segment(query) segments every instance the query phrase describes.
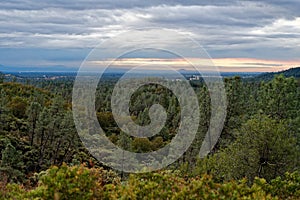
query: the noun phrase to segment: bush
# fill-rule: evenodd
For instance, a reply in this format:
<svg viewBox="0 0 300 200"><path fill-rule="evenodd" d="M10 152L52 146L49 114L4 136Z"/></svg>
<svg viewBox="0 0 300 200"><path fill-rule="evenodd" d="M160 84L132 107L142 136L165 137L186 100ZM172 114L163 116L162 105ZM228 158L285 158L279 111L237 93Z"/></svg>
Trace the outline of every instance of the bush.
<svg viewBox="0 0 300 200"><path fill-rule="evenodd" d="M60 167L61 168L55 167L50 168L45 175L41 177L41 190L36 193L38 197L42 194L43 197L47 199L90 199L101 198L103 195L103 190L105 185L110 183L115 184L119 183L119 179L116 174L110 171L103 170L102 168L98 169L95 168L89 169L83 166L77 166L69 167L65 164Z"/></svg>
<svg viewBox="0 0 300 200"><path fill-rule="evenodd" d="M123 185L107 185L105 192L105 199L272 199L270 195L265 192L261 187L248 187L246 179L238 182L236 181L227 182L222 184L214 182L211 176L207 175L204 175L200 177L186 179L178 176L179 175L172 173L164 172L162 173L157 173L142 175L131 175L128 181Z"/></svg>
<svg viewBox="0 0 300 200"><path fill-rule="evenodd" d="M255 178L253 185L249 186L247 180L243 179L239 181L231 181L218 183L209 175L204 175L191 178L182 177L179 172L164 171L160 172L143 174L133 174L129 176L129 179L121 184L120 180L114 172L94 168L90 169L83 166L78 166L70 167L64 164L60 167L53 167L46 171L40 176L39 184L34 190L26 190L23 186L15 184L9 184L4 187L0 184L0 199L54 199L58 200L67 199L134 199L229 199L287 199L293 200L300 199L300 175L298 172L290 173L286 173L283 178L278 177L269 182L262 178Z"/></svg>
<svg viewBox="0 0 300 200"><path fill-rule="evenodd" d="M6 199L21 200L26 199L26 192L23 186L22 185L14 184L8 184L5 186L0 188L0 199Z"/></svg>
<svg viewBox="0 0 300 200"><path fill-rule="evenodd" d="M299 172L296 172L292 173L285 173L285 175L283 178L281 177L274 178L268 185L264 179L260 179L256 178L255 180L255 184L253 185L258 185L264 190L268 193L279 198L280 199L300 199L300 174Z"/></svg>

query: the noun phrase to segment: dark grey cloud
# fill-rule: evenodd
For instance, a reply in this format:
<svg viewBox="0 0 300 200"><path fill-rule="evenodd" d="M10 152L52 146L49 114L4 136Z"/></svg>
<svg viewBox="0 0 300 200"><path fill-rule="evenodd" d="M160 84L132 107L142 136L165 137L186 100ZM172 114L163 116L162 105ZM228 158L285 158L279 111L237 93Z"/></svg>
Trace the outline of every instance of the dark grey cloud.
<svg viewBox="0 0 300 200"><path fill-rule="evenodd" d="M140 8L144 8L162 5L172 6L179 5L189 6L194 5L227 5L232 3L235 1L227 0L223 1L215 0L206 0L202 1L196 0L187 0L189 1L181 0L153 0L149 1L133 0L121 0L117 1L105 0L76 0L72 1L60 0L54 0L50 1L42 0L9 0L1 3L1 7L4 9L32 10L48 8L59 8L80 10L93 9L123 9Z"/></svg>
<svg viewBox="0 0 300 200"><path fill-rule="evenodd" d="M273 63L269 64L263 63L241 63L245 65L261 66L271 66L269 67L278 66L283 66L283 64L279 64Z"/></svg>
<svg viewBox="0 0 300 200"><path fill-rule="evenodd" d="M223 56L234 57L241 56L248 57L291 58L300 54L300 2L296 0L289 0L285 1L275 0L249 1L225 0L226 1L208 0L201 1L195 0L186 1L182 0L171 0L167 1L155 0L151 1L131 0L114 1L108 0L75 0L71 1L59 0L46 1L42 0L9 0L0 2L0 48L40 48L45 49L92 48L105 39L132 28L154 27L173 28L185 33L196 39L213 56L225 57ZM52 60L56 58L48 58Z"/></svg>

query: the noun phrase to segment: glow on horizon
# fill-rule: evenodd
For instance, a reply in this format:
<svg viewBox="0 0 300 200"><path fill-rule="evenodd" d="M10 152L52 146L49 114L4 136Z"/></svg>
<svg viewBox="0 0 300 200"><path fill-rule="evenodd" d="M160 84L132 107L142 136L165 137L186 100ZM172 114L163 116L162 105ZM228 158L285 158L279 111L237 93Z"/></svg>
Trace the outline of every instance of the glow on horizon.
<svg viewBox="0 0 300 200"><path fill-rule="evenodd" d="M201 66L205 66L202 70L210 70L209 66L214 65L218 67L220 71L225 72L272 72L279 71L291 68L300 66L300 60L289 60L291 61L283 60L273 60L250 58L216 58L210 59L188 58L193 60L194 63L197 63ZM163 70L163 66L169 66L176 70L184 69L185 70L195 70L186 60L179 58L121 58L116 60L108 59L101 61L88 61L89 65L94 67L101 66L106 66L110 65L117 68L130 68L139 66L144 65L148 65L150 70Z"/></svg>

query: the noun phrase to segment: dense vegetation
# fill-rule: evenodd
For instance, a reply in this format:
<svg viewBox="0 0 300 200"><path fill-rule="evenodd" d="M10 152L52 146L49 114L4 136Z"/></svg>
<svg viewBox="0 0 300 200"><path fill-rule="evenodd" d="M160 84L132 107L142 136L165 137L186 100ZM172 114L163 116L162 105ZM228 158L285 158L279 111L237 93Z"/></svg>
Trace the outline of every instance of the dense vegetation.
<svg viewBox="0 0 300 200"><path fill-rule="evenodd" d="M138 175L125 174L113 171L93 158L83 146L77 134L73 120L71 106L73 78L53 79L29 79L20 83L10 79L5 81L5 77L0 74L0 151L1 155L0 166L0 199L119 199L159 199L273 199L300 199L300 176L298 172L300 164L300 89L298 80L293 77L288 78L283 75L276 75L271 81L245 81L239 77L225 78L225 82L228 104L226 121L219 141L209 156L203 159L198 158L199 149L208 128L210 116L210 99L207 87L202 83L191 83L199 98L200 112L200 119L198 133L193 143L183 156L163 171ZM148 114L151 105L158 103L168 111L167 123L158 135L148 138L134 138L122 132L117 126L111 113L110 98L117 78L110 77L103 80L96 93L96 108L99 122L112 142L124 149L136 152L145 152L154 151L169 143L175 135L180 121L180 107L176 98L170 91L159 85L147 85L137 90L131 99L130 111L132 118L137 124L144 125L151 123Z"/></svg>
<svg viewBox="0 0 300 200"><path fill-rule="evenodd" d="M77 166L69 167L65 164L59 167L54 166L39 176L39 185L32 189L26 189L21 185L13 184L9 184L4 188L0 194L0 198L13 199L94 199L248 199L250 200L254 199L258 200L265 199L300 199L300 174L295 172L293 173L288 173L269 182L262 178L255 178L253 184L249 186L246 179L242 179L238 181L225 181L221 183L217 183L211 175L207 175L195 176L191 178L185 178L180 171L167 171L138 175L131 175L123 184L114 172L105 170L101 168L94 168L90 169L83 166Z"/></svg>
<svg viewBox="0 0 300 200"><path fill-rule="evenodd" d="M300 67L294 67L296 68L292 68L278 72L275 72L263 73L255 77L256 80L266 80L264 81L268 80L268 81L273 79L276 75L282 74L286 77L292 77L299 78L300 76Z"/></svg>

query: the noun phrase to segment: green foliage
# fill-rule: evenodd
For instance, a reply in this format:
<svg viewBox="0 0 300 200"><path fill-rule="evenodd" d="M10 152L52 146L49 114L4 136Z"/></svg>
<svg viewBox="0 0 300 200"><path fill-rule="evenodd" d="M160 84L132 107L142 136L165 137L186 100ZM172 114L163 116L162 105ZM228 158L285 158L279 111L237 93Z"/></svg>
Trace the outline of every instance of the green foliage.
<svg viewBox="0 0 300 200"><path fill-rule="evenodd" d="M129 176L122 174L123 184L119 183L119 179L113 172L92 168L101 166L87 151L82 145L77 135L71 111L71 100L72 83L71 79L59 80L29 80L26 84L34 84L44 89L17 83L0 82L0 150L1 154L0 165L0 199L162 199L299 199L299 173L284 173L299 170L300 163L300 118L299 83L293 78L286 78L281 75L268 82L247 82L239 77L225 78L225 86L228 102L227 116L220 140L208 157L197 162L199 150L210 123L210 92L202 81L191 83L199 98L200 112L199 130L190 148L174 163L167 169L180 170L175 172L167 171L156 173ZM140 125L150 124L149 109L155 103L162 105L168 113L165 127L156 136L149 138L135 138L121 131L114 120L110 107L111 95L116 79L105 79L96 92L96 106L98 121L112 142L123 149L141 153L160 149L171 141L176 134L180 121L180 105L172 92L158 85L152 84L140 88L131 96L130 107L131 120ZM82 162L93 169L80 166ZM130 159L123 163L131 166ZM24 186L11 183L24 183ZM124 101L121 96L117 101ZM108 155L110 150L105 150ZM73 167L68 167L64 162ZM61 167L50 167L54 165Z"/></svg>
<svg viewBox="0 0 300 200"><path fill-rule="evenodd" d="M31 190L25 190L22 186L14 184L9 184L2 188L0 192L0 199L61 199L59 200L68 199L102 199L104 194L104 186L108 184L120 184L120 180L114 172L95 168L89 169L81 165L79 166L68 167L65 163L62 166L58 167L55 166L40 174L40 178L39 185L35 188Z"/></svg>
<svg viewBox="0 0 300 200"><path fill-rule="evenodd" d="M287 171L292 171L298 168L299 164L299 152L296 143L297 141L292 131L288 129L288 124L283 121L274 120L264 115L256 115L241 127L237 134L237 138L235 142L227 148L216 154L209 159L208 160L209 169L214 175L220 179L230 180L231 179L239 179L246 177L251 181L257 176L270 180L280 175L282 175Z"/></svg>
<svg viewBox="0 0 300 200"><path fill-rule="evenodd" d="M299 78L300 76L300 67L294 67L296 68L292 68L278 72L264 73L256 77L255 78L256 81L269 81L273 79L277 75L282 74L286 77L292 77Z"/></svg>
<svg viewBox="0 0 300 200"><path fill-rule="evenodd" d="M41 177L41 182L42 184L41 189L37 190L36 194L32 193L33 196L38 195L36 196L42 195L46 199L90 199L93 195L93 187L100 187L97 185L95 185L96 177L91 175L90 171L82 167L75 166L70 168L63 164L60 168L56 167L53 167L47 171L45 175Z"/></svg>
<svg viewBox="0 0 300 200"><path fill-rule="evenodd" d="M269 115L274 118L281 119L294 118L299 116L299 112L300 104L299 100L300 96L299 91L296 80L293 78L286 78L282 75L278 75L271 81L266 83L262 83L259 93L259 107L265 114Z"/></svg>
<svg viewBox="0 0 300 200"><path fill-rule="evenodd" d="M266 183L264 179L260 179L256 178L255 181L255 185L259 186L265 191L273 196L279 197L279 199L300 199L300 176L299 172L288 173L288 172L282 177L276 177L275 179L271 180L269 184Z"/></svg>
<svg viewBox="0 0 300 200"><path fill-rule="evenodd" d="M151 151L152 147L152 143L150 142L148 138L135 138L132 143L132 147L134 151L138 153L147 152Z"/></svg>
<svg viewBox="0 0 300 200"><path fill-rule="evenodd" d="M2 200L6 199L13 200L22 200L27 199L26 196L26 192L25 188L21 185L19 185L14 183L12 184L8 184L5 186L2 185L0 188L0 199Z"/></svg>
<svg viewBox="0 0 300 200"><path fill-rule="evenodd" d="M281 199L297 199L299 194L300 185L299 184L299 174L295 173L293 174L293 178L288 181L280 182L282 188L288 187L290 189L278 191L278 186L274 186L276 179L272 181L272 184L268 184L264 179L255 178L255 182L252 186L248 186L246 178L239 181L232 181L221 183L215 182L213 178L208 175L187 179L180 177L177 173L165 171L166 172L144 174L142 175L131 175L126 183L119 185L107 185L105 192L105 199L250 199Z"/></svg>
<svg viewBox="0 0 300 200"><path fill-rule="evenodd" d="M25 112L27 108L28 104L27 100L18 96L17 97L13 97L10 102L8 106L11 110L14 115L15 116L19 118L23 118L25 116Z"/></svg>
<svg viewBox="0 0 300 200"><path fill-rule="evenodd" d="M21 152L16 150L16 149L11 143L7 143L6 147L5 148L2 152L2 159L0 165L0 177L4 178L5 176L8 182L17 182L21 181L24 177L24 173L22 171L23 164Z"/></svg>
<svg viewBox="0 0 300 200"><path fill-rule="evenodd" d="M89 169L81 165L69 167L65 164L59 167L54 166L39 175L39 183L37 187L29 189L24 188L22 185L12 184L8 184L4 186L0 184L0 199L96 199L250 199L248 200L257 199L299 199L300 195L300 175L298 172L290 173L286 173L284 178L277 177L268 183L265 179L259 178L255 178L254 182L250 187L245 178L238 181L216 182L212 176L205 174L191 178L182 177L179 171L165 171L153 173L131 175L127 181L121 183L117 175L113 172L95 168Z"/></svg>
<svg viewBox="0 0 300 200"><path fill-rule="evenodd" d="M103 195L104 185L109 184L119 184L119 178L112 172L101 169L89 169L83 166L78 166L68 167L65 163L60 167L53 167L46 171L44 175L41 176L40 181L40 185L36 189L29 192L27 196L32 197L46 199L61 199L59 200L68 199L101 199Z"/></svg>
<svg viewBox="0 0 300 200"><path fill-rule="evenodd" d="M28 119L29 132L31 132L30 139L30 143L31 147L33 145L36 129L36 127L39 115L42 109L42 106L37 102L32 102L28 108L26 112Z"/></svg>

